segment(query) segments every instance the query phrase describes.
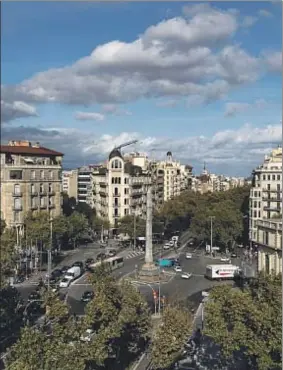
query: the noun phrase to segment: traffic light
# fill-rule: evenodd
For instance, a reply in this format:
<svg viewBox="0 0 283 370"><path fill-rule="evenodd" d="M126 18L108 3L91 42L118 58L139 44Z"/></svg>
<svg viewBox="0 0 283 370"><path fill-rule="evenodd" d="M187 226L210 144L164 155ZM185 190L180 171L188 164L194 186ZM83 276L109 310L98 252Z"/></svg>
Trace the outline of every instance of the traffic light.
<svg viewBox="0 0 283 370"><path fill-rule="evenodd" d="M158 294L157 293L154 289L153 292L153 297L156 302L157 300Z"/></svg>

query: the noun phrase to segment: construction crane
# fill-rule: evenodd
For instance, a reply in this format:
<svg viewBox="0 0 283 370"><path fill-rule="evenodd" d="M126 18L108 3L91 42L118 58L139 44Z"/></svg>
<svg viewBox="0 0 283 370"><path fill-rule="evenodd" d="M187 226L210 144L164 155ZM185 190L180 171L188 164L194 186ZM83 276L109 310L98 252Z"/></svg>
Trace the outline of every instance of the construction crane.
<svg viewBox="0 0 283 370"><path fill-rule="evenodd" d="M117 149L120 150L124 147L134 144L135 144L139 141L137 140L131 140L133 141L129 141L118 146L114 146L116 147L113 149Z"/></svg>

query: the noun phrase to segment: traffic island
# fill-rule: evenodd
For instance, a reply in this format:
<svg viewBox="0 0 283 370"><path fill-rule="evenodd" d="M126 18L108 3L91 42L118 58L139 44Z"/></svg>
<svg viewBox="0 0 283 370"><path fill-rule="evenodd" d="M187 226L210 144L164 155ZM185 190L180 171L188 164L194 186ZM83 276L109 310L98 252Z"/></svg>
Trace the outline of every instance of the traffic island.
<svg viewBox="0 0 283 370"><path fill-rule="evenodd" d="M156 270L157 274L146 274L145 275L144 270L137 271L133 271L131 274L127 275L127 276L126 280L132 283L143 285L158 284L164 284L169 282L173 279L172 273L170 274L164 271L160 272L158 268Z"/></svg>

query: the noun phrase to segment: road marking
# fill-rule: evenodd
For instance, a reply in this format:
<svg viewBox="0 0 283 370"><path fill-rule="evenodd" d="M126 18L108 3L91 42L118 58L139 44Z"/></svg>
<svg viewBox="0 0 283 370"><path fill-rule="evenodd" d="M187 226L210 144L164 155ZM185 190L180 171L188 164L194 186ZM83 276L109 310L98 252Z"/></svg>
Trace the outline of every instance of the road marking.
<svg viewBox="0 0 283 370"><path fill-rule="evenodd" d="M73 286L90 286L93 284L87 283L80 283L76 284L71 285Z"/></svg>

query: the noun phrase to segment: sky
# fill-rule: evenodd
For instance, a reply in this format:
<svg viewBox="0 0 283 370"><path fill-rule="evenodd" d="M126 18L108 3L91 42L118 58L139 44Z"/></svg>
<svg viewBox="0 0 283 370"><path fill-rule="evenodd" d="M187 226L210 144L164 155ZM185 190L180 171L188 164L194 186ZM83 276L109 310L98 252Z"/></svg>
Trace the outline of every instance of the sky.
<svg viewBox="0 0 283 370"><path fill-rule="evenodd" d="M204 161L209 172L238 176L249 176L253 168L261 163L265 154L282 142L281 86L282 82L282 4L273 2L166 2L102 3L80 2L22 2L2 2L1 109L1 142L21 139L39 141L42 145L64 153L64 167L71 168L104 161L113 147L132 140L139 140L136 144L123 148L124 152L135 151L143 152L155 159L165 159L167 151L172 151L174 159L193 166L195 175L201 171Z"/></svg>

